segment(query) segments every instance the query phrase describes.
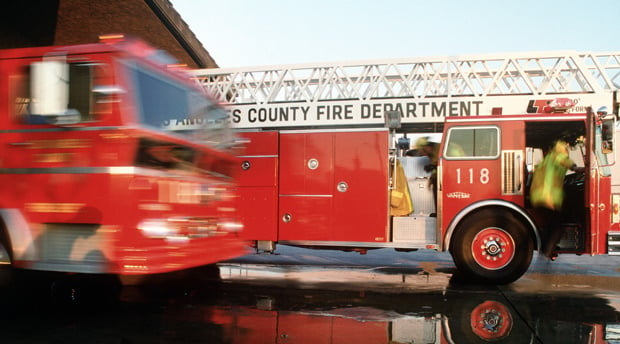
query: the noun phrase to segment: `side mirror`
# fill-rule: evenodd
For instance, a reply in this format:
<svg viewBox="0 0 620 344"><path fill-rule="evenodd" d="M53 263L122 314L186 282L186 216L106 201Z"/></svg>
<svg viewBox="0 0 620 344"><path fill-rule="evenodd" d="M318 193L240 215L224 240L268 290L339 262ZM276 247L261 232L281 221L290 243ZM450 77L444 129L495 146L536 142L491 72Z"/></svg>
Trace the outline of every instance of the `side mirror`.
<svg viewBox="0 0 620 344"><path fill-rule="evenodd" d="M121 95L125 93L126 93L125 90L118 86L114 85L102 85L98 86L94 86L92 91L96 96L103 97L108 97Z"/></svg>
<svg viewBox="0 0 620 344"><path fill-rule="evenodd" d="M30 91L31 95L30 114L29 122L37 124L57 124L62 125L78 123L80 119L79 111L68 109L69 97L69 65L61 61L40 61L31 64L31 82Z"/></svg>
<svg viewBox="0 0 620 344"><path fill-rule="evenodd" d="M614 118L608 118L601 121L601 125L602 153L607 154L612 153L613 151L614 140L615 122Z"/></svg>
<svg viewBox="0 0 620 344"><path fill-rule="evenodd" d="M384 126L390 129L396 129L401 127L401 112L399 111L386 111L384 115Z"/></svg>

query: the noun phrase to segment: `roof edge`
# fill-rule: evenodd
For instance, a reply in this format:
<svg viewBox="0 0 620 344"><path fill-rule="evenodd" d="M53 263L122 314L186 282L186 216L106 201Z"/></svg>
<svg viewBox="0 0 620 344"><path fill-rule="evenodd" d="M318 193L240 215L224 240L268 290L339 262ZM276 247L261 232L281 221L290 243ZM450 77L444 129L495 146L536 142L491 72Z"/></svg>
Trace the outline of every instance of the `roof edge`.
<svg viewBox="0 0 620 344"><path fill-rule="evenodd" d="M218 68L218 65L192 31L188 25L174 8L169 0L145 0L145 2L160 19L187 52L197 65L201 68Z"/></svg>

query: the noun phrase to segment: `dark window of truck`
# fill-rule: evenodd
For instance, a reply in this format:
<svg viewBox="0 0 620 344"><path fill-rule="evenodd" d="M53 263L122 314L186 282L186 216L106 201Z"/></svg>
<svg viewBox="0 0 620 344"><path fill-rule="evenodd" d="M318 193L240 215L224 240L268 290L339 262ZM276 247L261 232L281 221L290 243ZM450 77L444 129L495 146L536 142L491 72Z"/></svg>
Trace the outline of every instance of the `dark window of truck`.
<svg viewBox="0 0 620 344"><path fill-rule="evenodd" d="M88 64L69 64L69 91L68 108L76 110L80 113L81 121L86 121L91 120L92 105L93 99L93 67Z"/></svg>
<svg viewBox="0 0 620 344"><path fill-rule="evenodd" d="M166 76L138 65L133 65L133 70L136 89L136 99L139 111L140 122L147 126L158 130L170 132L191 137L217 147L224 146L233 141L228 125L228 114L220 105L213 101L200 91Z"/></svg>
<svg viewBox="0 0 620 344"><path fill-rule="evenodd" d="M66 106L67 110L73 110L79 113L79 121L86 122L93 119L93 86L94 68L95 64L87 63L72 63L68 65L68 90ZM19 121L29 124L51 124L53 121L37 114L31 113L31 105L32 100L31 89L31 69L29 65L19 69L19 73L10 76L9 81L9 95L12 100L14 108L13 112Z"/></svg>
<svg viewBox="0 0 620 344"><path fill-rule="evenodd" d="M137 89L138 102L141 112L141 122L146 125L159 129L169 127L175 128L182 127L187 120L189 115L188 100L188 90L182 86L138 67L135 71L135 77Z"/></svg>

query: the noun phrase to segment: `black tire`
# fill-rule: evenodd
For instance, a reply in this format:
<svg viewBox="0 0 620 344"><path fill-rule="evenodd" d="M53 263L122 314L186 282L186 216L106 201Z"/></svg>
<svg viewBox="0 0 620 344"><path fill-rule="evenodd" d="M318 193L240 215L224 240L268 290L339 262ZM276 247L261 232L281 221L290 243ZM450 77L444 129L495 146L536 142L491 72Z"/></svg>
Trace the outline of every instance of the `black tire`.
<svg viewBox="0 0 620 344"><path fill-rule="evenodd" d="M511 213L505 210L488 208L467 216L456 228L451 243L451 251L456 267L466 276L482 282L498 284L507 284L519 279L529 268L533 256L534 242L532 236L524 224Z"/></svg>
<svg viewBox="0 0 620 344"><path fill-rule="evenodd" d="M4 228L0 225L0 255L2 256L2 260L8 260L9 264L5 263L0 264L0 288L3 288L12 285L14 278L14 270L12 264L12 260L13 260L11 248L8 244L7 236L4 232Z"/></svg>

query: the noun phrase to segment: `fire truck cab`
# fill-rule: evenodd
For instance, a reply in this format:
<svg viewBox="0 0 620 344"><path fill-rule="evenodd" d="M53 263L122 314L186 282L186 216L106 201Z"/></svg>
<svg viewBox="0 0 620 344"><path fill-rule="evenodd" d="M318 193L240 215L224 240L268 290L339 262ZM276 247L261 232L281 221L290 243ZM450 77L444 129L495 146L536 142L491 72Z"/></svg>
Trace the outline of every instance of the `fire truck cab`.
<svg viewBox="0 0 620 344"><path fill-rule="evenodd" d="M562 112L515 116L495 116L473 119L447 119L444 134L445 138L441 147L439 212L440 226L445 234L443 246L450 251L458 268L487 280L509 282L521 276L529 267L534 249L541 249L547 232L545 216L530 204L529 193L533 173L544 154L557 139L570 143L570 157L576 165L585 168L585 172L569 172L564 179L564 201L561 213L562 238L556 250L561 253L590 254L614 253L614 230L618 230L617 215L612 217L612 196L611 177L615 159L613 149L614 118L604 113L592 113L570 114ZM453 150L457 144L462 150Z"/></svg>
<svg viewBox="0 0 620 344"><path fill-rule="evenodd" d="M423 249L450 251L459 270L474 278L493 283L509 283L523 275L529 267L535 250L542 248L544 221L529 203L529 188L533 172L548 147L558 138L571 143L571 157L576 164L585 168L585 172L566 175L563 220L564 235L558 249L560 253L591 254L615 253L618 228L618 190L612 195L612 171L615 167L614 135L615 121L610 114L550 112L518 115L498 115L446 118L441 143L437 143L437 161L436 176L425 167L431 163L428 157L406 154L410 146L400 135L404 131L398 124L400 113L386 114L386 129L325 129L245 131L241 133L249 142L239 170L241 200L240 211L245 224L244 238L251 239L258 251L273 251L276 243L299 246L364 252L369 249L388 247L404 251ZM434 192L431 182L438 187Z"/></svg>

